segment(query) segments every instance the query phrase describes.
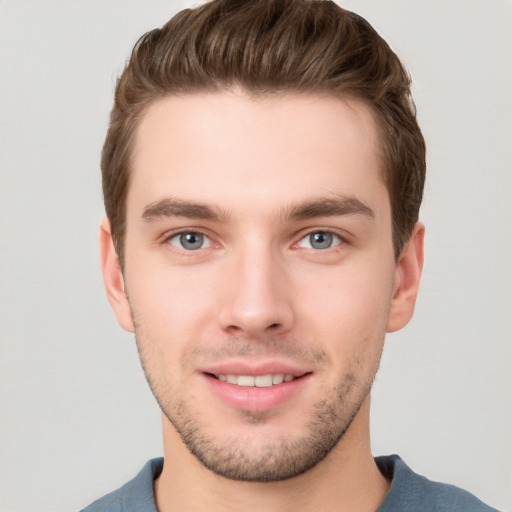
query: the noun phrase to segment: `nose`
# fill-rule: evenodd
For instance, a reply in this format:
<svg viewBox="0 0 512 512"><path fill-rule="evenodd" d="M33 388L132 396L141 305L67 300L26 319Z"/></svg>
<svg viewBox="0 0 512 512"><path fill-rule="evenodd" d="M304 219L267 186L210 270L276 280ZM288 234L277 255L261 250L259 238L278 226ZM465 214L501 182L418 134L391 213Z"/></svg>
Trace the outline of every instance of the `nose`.
<svg viewBox="0 0 512 512"><path fill-rule="evenodd" d="M277 254L273 254L270 249L258 250L253 248L232 256L226 269L227 280L223 284L222 302L219 317L221 329L231 334L247 336L252 339L262 338L271 335L281 335L289 331L294 323L294 310L292 302L293 291L287 273L285 262Z"/></svg>

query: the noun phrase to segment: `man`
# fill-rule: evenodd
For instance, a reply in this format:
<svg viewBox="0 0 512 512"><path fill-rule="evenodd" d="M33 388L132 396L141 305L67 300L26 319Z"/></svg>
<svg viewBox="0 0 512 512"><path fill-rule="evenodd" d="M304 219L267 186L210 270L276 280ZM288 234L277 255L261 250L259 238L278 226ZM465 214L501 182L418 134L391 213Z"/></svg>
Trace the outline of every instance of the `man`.
<svg viewBox="0 0 512 512"><path fill-rule="evenodd" d="M329 2L299 0L213 1L193 10L182 11L163 27L140 38L118 83L102 161L103 183L107 219L101 225L102 270L108 296L121 327L135 333L145 375L163 413L164 459L150 461L133 481L89 506L86 511L260 510L385 511L491 511L470 493L416 476L398 456L373 458L370 449L369 424L370 390L379 365L385 334L404 327L413 313L422 268L424 226L417 221L425 175L425 144L415 118L408 77L397 57L365 20Z"/></svg>

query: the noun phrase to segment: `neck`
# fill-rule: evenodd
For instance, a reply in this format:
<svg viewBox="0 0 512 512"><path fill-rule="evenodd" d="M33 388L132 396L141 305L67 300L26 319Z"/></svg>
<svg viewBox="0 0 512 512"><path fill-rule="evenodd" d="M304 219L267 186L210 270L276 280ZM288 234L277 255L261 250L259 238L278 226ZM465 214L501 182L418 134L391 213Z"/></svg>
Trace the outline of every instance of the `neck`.
<svg viewBox="0 0 512 512"><path fill-rule="evenodd" d="M306 512L315 510L343 512L375 512L383 500L389 488L389 483L380 473L371 455L369 437L369 398L363 405L343 438L325 459L304 474L284 481L266 483L233 481L217 475L207 469L189 452L168 420L163 417L165 462L162 473L155 483L155 498L159 512L178 510L186 512L207 509L211 512L244 510L250 512Z"/></svg>

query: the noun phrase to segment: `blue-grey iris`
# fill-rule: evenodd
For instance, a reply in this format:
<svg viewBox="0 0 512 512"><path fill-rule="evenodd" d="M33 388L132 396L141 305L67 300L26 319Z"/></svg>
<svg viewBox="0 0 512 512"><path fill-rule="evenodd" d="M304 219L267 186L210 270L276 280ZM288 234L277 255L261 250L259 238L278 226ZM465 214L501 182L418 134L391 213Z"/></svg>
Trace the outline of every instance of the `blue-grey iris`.
<svg viewBox="0 0 512 512"><path fill-rule="evenodd" d="M309 235L309 239L311 247L315 249L326 249L331 247L333 242L333 234L326 232L316 232Z"/></svg>
<svg viewBox="0 0 512 512"><path fill-rule="evenodd" d="M179 239L182 247L187 250L195 250L199 249L203 246L204 240L204 236L199 233L190 232L188 233L182 233Z"/></svg>

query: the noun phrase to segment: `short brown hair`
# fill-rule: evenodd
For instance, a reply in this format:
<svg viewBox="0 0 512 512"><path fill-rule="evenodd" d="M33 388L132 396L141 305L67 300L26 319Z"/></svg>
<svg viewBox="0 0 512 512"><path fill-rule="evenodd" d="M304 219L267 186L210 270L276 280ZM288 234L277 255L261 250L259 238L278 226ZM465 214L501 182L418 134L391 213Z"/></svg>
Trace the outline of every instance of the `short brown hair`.
<svg viewBox="0 0 512 512"><path fill-rule="evenodd" d="M126 200L129 184L132 148L136 129L148 106L162 96L240 87L251 94L265 94L278 92L327 94L331 96L357 98L372 108L380 133L384 177L390 196L395 257L399 255L417 220L422 197L425 177L425 143L416 119L416 114L410 91L410 78L397 56L365 19L329 1L321 0L213 0L197 8L182 10L160 29L152 30L141 37L134 48L130 59L117 83L109 127L103 150L101 163L105 206L118 256L123 265L126 224Z"/></svg>

